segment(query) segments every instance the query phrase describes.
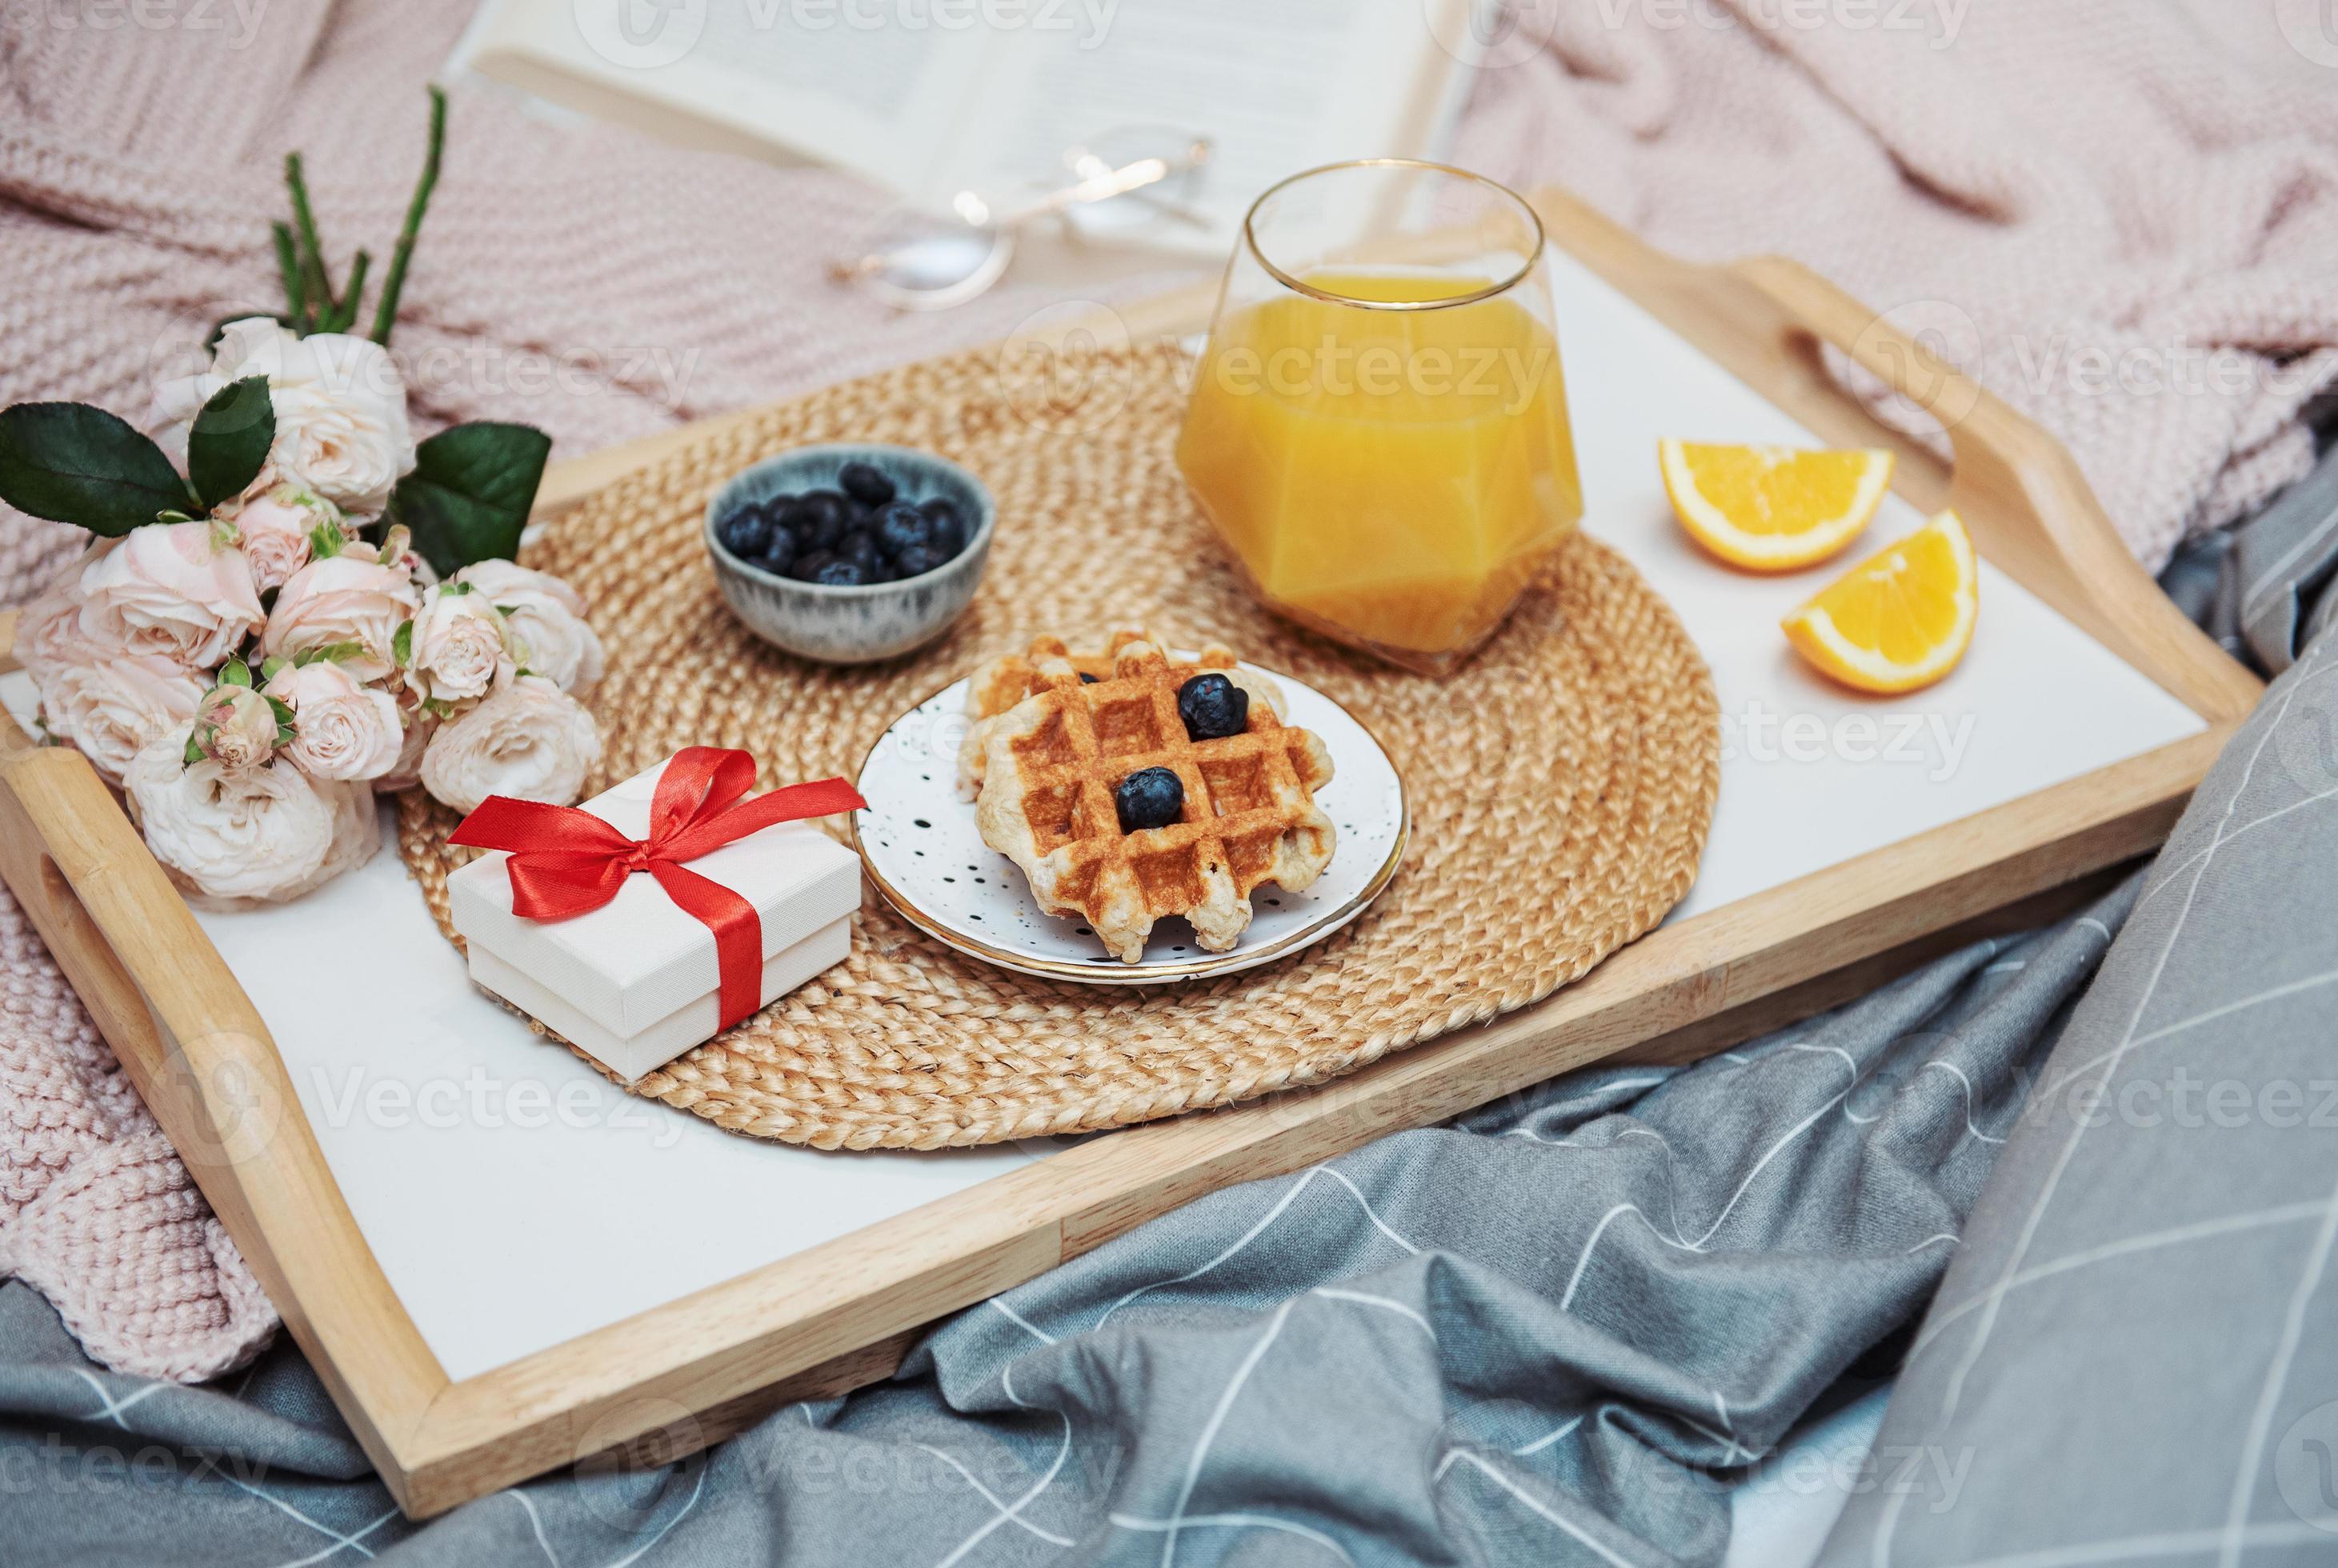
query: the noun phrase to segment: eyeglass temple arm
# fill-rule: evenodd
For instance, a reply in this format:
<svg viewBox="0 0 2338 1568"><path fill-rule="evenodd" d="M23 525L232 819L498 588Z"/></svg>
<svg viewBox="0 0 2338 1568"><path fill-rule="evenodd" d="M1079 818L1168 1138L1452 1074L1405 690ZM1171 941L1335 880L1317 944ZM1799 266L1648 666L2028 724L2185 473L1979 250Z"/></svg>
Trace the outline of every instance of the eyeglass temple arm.
<svg viewBox="0 0 2338 1568"><path fill-rule="evenodd" d="M996 220L998 227L1007 229L1080 205L1105 201L1154 185L1172 174L1196 168L1208 162L1213 144L1203 139L1195 141L1176 156L1144 158L1055 191L1030 204Z"/></svg>

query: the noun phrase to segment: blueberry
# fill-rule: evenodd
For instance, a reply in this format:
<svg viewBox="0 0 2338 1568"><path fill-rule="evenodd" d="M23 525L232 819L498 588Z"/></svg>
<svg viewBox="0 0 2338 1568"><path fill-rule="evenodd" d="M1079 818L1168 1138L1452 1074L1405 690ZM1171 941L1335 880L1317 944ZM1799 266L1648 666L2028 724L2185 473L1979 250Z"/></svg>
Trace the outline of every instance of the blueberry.
<svg viewBox="0 0 2338 1568"><path fill-rule="evenodd" d="M1099 678L1094 674L1083 671L1079 675L1079 680L1082 684L1095 684L1099 683Z"/></svg>
<svg viewBox="0 0 2338 1568"><path fill-rule="evenodd" d="M894 500L898 491L892 479L873 465L856 461L844 466L839 475L838 485L847 496L869 507L880 507Z"/></svg>
<svg viewBox="0 0 2338 1568"><path fill-rule="evenodd" d="M808 551L795 557L785 574L791 578L805 582L815 581L817 571L840 558L826 551Z"/></svg>
<svg viewBox="0 0 2338 1568"><path fill-rule="evenodd" d="M1164 767L1144 768L1123 779L1115 789L1115 807L1124 833L1165 827L1180 819L1184 799L1183 785L1175 773Z"/></svg>
<svg viewBox="0 0 2338 1568"><path fill-rule="evenodd" d="M875 515L874 531L879 544L887 553L897 556L909 548L928 546L932 542L933 524L925 513L911 504L897 501L882 507Z"/></svg>
<svg viewBox="0 0 2338 1568"><path fill-rule="evenodd" d="M914 577L934 570L944 564L944 559L928 546L920 544L904 549L891 558L901 578Z"/></svg>
<svg viewBox="0 0 2338 1568"><path fill-rule="evenodd" d="M761 554L754 558L754 564L773 573L784 573L794 560L796 552L793 535L783 527L774 527L771 531L768 542Z"/></svg>
<svg viewBox="0 0 2338 1568"><path fill-rule="evenodd" d="M797 498L791 524L801 544L818 551L831 551L849 527L853 515L851 506L844 495L834 490L812 490Z"/></svg>
<svg viewBox="0 0 2338 1568"><path fill-rule="evenodd" d="M831 557L816 569L810 581L821 585L846 586L864 585L868 578L861 564L854 560Z"/></svg>
<svg viewBox="0 0 2338 1568"><path fill-rule="evenodd" d="M1187 680L1178 691L1178 710L1191 739L1197 741L1239 735L1246 729L1250 695L1223 673L1204 672Z"/></svg>
<svg viewBox="0 0 2338 1568"><path fill-rule="evenodd" d="M955 505L945 498L935 497L923 504L922 509L931 524L931 544L946 559L956 555L964 549L968 538L968 531L964 520Z"/></svg>
<svg viewBox="0 0 2338 1568"><path fill-rule="evenodd" d="M760 555L767 546L772 532L772 524L769 515L760 507L748 506L731 513L717 524L717 538L732 554L742 560L751 560Z"/></svg>
<svg viewBox="0 0 2338 1568"><path fill-rule="evenodd" d="M854 528L843 535L834 548L834 554L853 562L866 571L877 562L879 553L877 542L868 532Z"/></svg>

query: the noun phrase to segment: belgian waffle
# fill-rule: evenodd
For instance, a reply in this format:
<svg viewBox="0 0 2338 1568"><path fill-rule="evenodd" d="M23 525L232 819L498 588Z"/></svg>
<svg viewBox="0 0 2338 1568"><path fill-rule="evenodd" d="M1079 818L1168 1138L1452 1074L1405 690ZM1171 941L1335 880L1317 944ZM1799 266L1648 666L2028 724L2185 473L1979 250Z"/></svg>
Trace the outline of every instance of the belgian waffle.
<svg viewBox="0 0 2338 1568"><path fill-rule="evenodd" d="M1252 699L1243 734L1197 741L1190 739L1176 707L1179 689L1198 669L1175 662L1150 641L1115 638L1110 671L1090 683L1069 656L1049 651L1032 662L1038 688L986 723L977 821L984 839L1023 869L1040 905L1052 914L1083 916L1109 950L1126 964L1139 962L1155 922L1173 914L1187 916L1205 951L1232 949L1252 919L1251 894L1267 880L1295 892L1311 884L1332 857L1336 830L1312 798L1332 777L1332 764L1319 736L1284 724L1274 702ZM1181 820L1161 828L1125 833L1120 826L1114 789L1123 779L1148 768L1168 768L1184 787ZM1007 691L1005 676L988 689Z"/></svg>
<svg viewBox="0 0 2338 1568"><path fill-rule="evenodd" d="M1166 652L1173 643L1154 632L1125 629L1113 632L1101 652L1074 652L1062 639L1047 635L1035 640L1026 652L1003 656L981 667L968 682L965 710L972 722L958 754L958 782L962 798L972 800L978 794L986 763L986 743L989 724L1025 699L1066 680L1097 681L1111 678L1121 650L1142 642ZM1272 681L1239 670L1233 652L1213 644L1190 662L1172 662L1183 678L1205 671L1220 671L1249 692L1253 703L1264 701L1278 718L1286 712L1283 697Z"/></svg>

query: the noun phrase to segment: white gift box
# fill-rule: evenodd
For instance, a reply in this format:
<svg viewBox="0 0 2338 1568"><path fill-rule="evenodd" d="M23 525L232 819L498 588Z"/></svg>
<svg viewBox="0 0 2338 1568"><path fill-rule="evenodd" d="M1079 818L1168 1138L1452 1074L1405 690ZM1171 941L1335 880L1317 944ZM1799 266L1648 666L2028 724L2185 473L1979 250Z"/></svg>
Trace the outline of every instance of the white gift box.
<svg viewBox="0 0 2338 1568"><path fill-rule="evenodd" d="M488 851L448 877L452 924L467 944L471 978L483 987L536 1018L630 1083L718 1033L719 965L712 930L677 905L651 875L629 875L608 905L568 918L538 922L515 915L505 852ZM758 1004L763 1006L847 957L850 916L860 901L860 866L858 857L809 823L769 827L686 863L688 869L732 889L754 906L761 922L763 962ZM580 805L632 838L643 838L663 763Z"/></svg>

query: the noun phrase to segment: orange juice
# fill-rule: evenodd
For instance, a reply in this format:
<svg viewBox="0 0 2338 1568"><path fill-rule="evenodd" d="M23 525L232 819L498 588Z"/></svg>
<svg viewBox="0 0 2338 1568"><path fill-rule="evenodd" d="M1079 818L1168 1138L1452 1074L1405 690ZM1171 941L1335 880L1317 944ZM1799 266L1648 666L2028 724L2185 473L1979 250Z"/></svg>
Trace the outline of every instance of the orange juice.
<svg viewBox="0 0 2338 1568"><path fill-rule="evenodd" d="M1548 328L1510 297L1410 310L1371 309L1293 291L1239 309L1216 325L1198 376L1176 455L1183 475L1262 597L1293 618L1426 669L1475 647L1498 625L1545 557L1581 516L1582 503L1557 345ZM1487 278L1420 273L1316 272L1302 280L1317 292L1353 299L1421 301L1457 299L1490 289Z"/></svg>

